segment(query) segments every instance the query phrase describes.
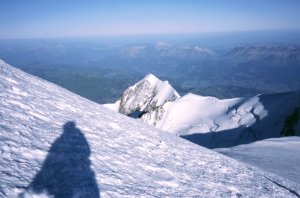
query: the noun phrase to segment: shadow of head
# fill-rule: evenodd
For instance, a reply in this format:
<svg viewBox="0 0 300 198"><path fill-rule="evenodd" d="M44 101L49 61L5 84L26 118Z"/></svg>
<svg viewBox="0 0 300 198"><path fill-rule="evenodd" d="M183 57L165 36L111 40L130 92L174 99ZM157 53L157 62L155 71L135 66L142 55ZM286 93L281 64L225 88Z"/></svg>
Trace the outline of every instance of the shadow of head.
<svg viewBox="0 0 300 198"><path fill-rule="evenodd" d="M63 127L65 133L66 132L71 131L75 129L76 129L76 124L74 123L76 122L70 121L66 123L65 123Z"/></svg>

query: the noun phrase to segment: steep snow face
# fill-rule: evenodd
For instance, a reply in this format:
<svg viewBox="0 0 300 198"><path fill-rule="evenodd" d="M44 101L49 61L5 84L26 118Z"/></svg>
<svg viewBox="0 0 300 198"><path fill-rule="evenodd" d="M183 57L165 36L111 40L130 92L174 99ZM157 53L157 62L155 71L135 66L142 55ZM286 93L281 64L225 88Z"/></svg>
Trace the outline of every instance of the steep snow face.
<svg viewBox="0 0 300 198"><path fill-rule="evenodd" d="M280 136L282 130L287 116L291 114L297 106L300 106L300 92L292 93L260 95L252 97L221 100L211 97L204 97L191 94L188 94L173 102L168 102L160 108L146 114L141 117L142 121L148 124L153 125L160 129L179 135L183 136L194 142L210 148L232 146L243 143L247 143L261 139Z"/></svg>
<svg viewBox="0 0 300 198"><path fill-rule="evenodd" d="M191 143L182 139L149 126L123 115L115 113L97 104L43 80L25 73L1 62L0 67L0 151L0 197L25 197L29 196L60 197L149 197L256 197L292 197L299 196L300 186L282 178L241 163L222 155Z"/></svg>
<svg viewBox="0 0 300 198"><path fill-rule="evenodd" d="M120 100L121 101L114 104L116 105L106 105L107 108L114 107L110 109L115 110L119 103L119 107L118 111L123 114L128 115L136 111L149 112L154 110L161 106L168 101L174 101L181 97L171 86L167 81L162 81L157 78L152 74L148 74L145 78L133 86L129 87L123 94Z"/></svg>

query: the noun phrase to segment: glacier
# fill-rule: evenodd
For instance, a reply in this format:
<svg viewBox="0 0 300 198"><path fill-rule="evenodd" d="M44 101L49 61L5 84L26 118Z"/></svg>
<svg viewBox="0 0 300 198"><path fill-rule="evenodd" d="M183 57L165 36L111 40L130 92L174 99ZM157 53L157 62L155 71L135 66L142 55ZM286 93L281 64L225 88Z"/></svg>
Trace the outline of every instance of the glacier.
<svg viewBox="0 0 300 198"><path fill-rule="evenodd" d="M88 100L46 81L28 74L0 61L0 147L1 151L0 170L0 197L299 197L300 185L281 177L242 163L218 153L192 143L174 135L163 131L131 118L114 112L94 102Z"/></svg>
<svg viewBox="0 0 300 198"><path fill-rule="evenodd" d="M140 120L145 123L151 125L168 132L182 137L200 145L210 148L221 148L234 146L268 138L280 137L287 117L292 114L294 110L300 107L300 91L296 92L271 94L259 94L251 97L247 97L227 99L220 99L213 97L196 95L190 93L170 101L167 100L163 103L155 108L150 109L140 116ZM118 102L119 108L112 108L117 103L105 105L106 107L118 112L122 113L132 110L128 106ZM139 97L134 101L138 104L139 98L143 98L143 95L147 95L145 90L140 90ZM300 136L300 121L295 127ZM123 93L122 98L129 97L127 90ZM164 95L164 90L160 90L160 95ZM142 103L146 106L150 103ZM135 98L131 94L130 98Z"/></svg>

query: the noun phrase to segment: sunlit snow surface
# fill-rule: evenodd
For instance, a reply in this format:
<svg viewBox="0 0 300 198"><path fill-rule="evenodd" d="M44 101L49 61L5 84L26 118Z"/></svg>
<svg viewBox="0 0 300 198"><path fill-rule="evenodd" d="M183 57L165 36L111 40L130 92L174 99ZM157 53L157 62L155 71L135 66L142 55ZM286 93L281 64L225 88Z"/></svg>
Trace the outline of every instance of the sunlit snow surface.
<svg viewBox="0 0 300 198"><path fill-rule="evenodd" d="M259 141L249 144L241 145L229 148L224 148L216 149L217 151L225 154L226 155L243 162L246 162L252 165L257 166L263 169L273 173L277 174L294 181L300 184L300 137L293 136L295 137L289 137L275 138Z"/></svg>
<svg viewBox="0 0 300 198"><path fill-rule="evenodd" d="M147 123L152 125L156 121L156 127L172 133L175 133L181 135L188 135L198 133L220 132L238 128L247 128L252 127L252 130L256 132L255 136L261 136L257 139L269 137L279 136L285 120L287 116L293 112L296 107L300 105L300 92L292 92L290 93L268 94L263 94L251 97L227 99L222 100L212 97L201 96L192 94L188 94L173 102L169 102L164 105L161 110L163 113L160 120L155 120L155 117L150 114L157 114L159 110L143 115L142 120Z"/></svg>
<svg viewBox="0 0 300 198"><path fill-rule="evenodd" d="M128 115L137 110L144 112L139 116L136 116L142 121L159 129L178 135L195 143L210 148L218 148L229 147L252 142L268 138L280 137L287 117L293 113L297 107L300 108L300 91L286 93L260 94L250 97L245 97L229 99L219 99L214 97L197 95L189 93L181 97L175 97L176 91L167 83L166 89L161 89L162 86L156 86L164 82L149 74L142 80L125 90L120 100L115 103L103 105L114 111ZM145 106L149 107L145 112L144 109ZM296 127L300 128L300 122Z"/></svg>
<svg viewBox="0 0 300 198"><path fill-rule="evenodd" d="M0 62L0 155L0 197L30 196L37 194L45 196L66 197L118 197L167 197L255 197L294 197L300 194L300 186L282 178L243 164L217 153L193 144L180 138L146 125L138 121L113 112L97 104L38 78L34 77Z"/></svg>

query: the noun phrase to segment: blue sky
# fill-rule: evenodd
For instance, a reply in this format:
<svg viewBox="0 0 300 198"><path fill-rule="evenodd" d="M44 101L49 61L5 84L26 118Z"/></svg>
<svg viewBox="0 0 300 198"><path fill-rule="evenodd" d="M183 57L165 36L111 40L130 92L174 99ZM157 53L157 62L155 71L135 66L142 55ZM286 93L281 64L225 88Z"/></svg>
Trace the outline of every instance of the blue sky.
<svg viewBox="0 0 300 198"><path fill-rule="evenodd" d="M0 39L11 38L37 38L60 37L92 36L105 35L129 35L162 34L217 32L252 31L269 30L300 30L300 0L185 0L88 0L4 0L0 2L0 22L1 28L0 35Z"/></svg>

